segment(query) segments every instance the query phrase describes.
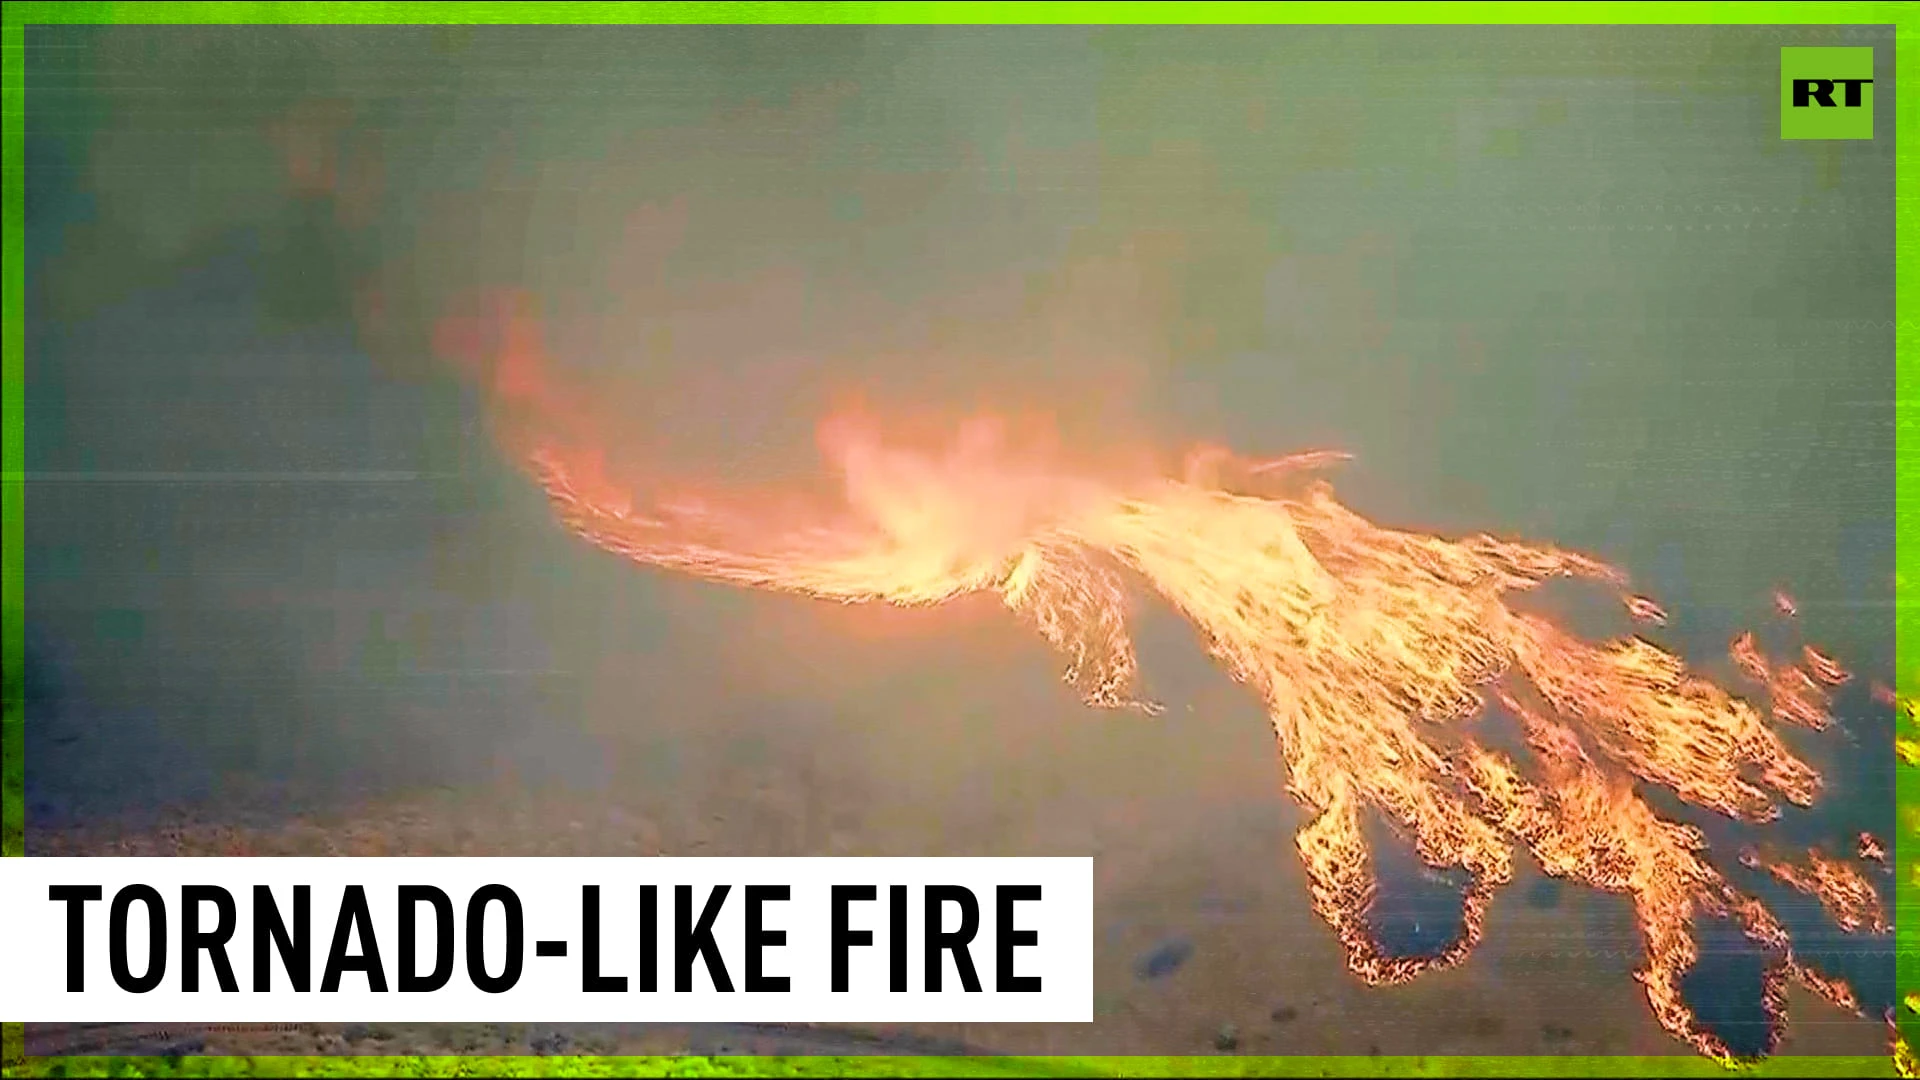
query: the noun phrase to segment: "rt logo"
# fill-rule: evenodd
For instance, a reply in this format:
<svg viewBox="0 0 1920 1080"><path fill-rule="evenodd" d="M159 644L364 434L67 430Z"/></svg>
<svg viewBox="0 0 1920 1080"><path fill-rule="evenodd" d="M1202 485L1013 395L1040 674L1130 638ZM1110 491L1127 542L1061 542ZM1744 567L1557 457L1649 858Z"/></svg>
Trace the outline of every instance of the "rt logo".
<svg viewBox="0 0 1920 1080"><path fill-rule="evenodd" d="M1787 47L1781 49L1781 138L1788 139L1856 140L1873 138L1873 50L1869 47Z"/></svg>

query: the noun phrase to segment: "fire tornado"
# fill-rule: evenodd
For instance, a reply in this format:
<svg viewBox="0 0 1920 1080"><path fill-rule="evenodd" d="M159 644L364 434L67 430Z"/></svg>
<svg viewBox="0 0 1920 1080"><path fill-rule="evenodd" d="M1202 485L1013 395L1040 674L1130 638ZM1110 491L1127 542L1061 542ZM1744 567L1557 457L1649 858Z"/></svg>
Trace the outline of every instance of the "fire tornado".
<svg viewBox="0 0 1920 1080"><path fill-rule="evenodd" d="M1576 552L1484 535L1453 539L1381 527L1343 506L1319 473L1341 455L1316 453L1262 462L1212 448L1188 453L1181 468L1129 471L1074 468L1057 455L1019 452L992 421L964 423L944 446L905 445L857 414L822 424L821 451L836 481L826 492L723 493L617 479L592 441L570 426L565 394L542 361L535 325L512 318L475 371L491 389L505 444L541 483L560 522L585 541L633 562L723 583L848 603L930 605L989 590L1065 657L1065 678L1094 708L1158 711L1140 696L1127 612L1132 589L1155 592L1192 623L1219 664L1266 705L1290 795L1308 812L1295 840L1316 912L1342 941L1351 970L1369 984L1390 985L1460 963L1482 940L1490 898L1513 877L1516 854L1526 852L1548 874L1629 898L1645 952L1636 975L1661 1026L1709 1057L1733 1056L1684 1003L1680 983L1698 958L1697 923L1729 919L1771 957L1764 986L1771 1050L1785 1029L1785 991L1796 981L1850 1012L1860 1008L1849 986L1802 963L1782 922L1717 869L1700 830L1660 815L1636 789L1656 785L1695 806L1756 826L1817 798L1822 778L1783 741L1773 724L1825 727L1828 690L1848 675L1820 652L1769 662L1748 635L1731 644L1733 658L1769 701L1758 708L1642 637L1591 643L1516 605L1515 596L1557 579L1582 578L1616 591L1628 612L1647 624L1665 620L1656 601L1629 593L1622 573ZM1362 821L1371 813L1391 822L1431 867L1465 870L1464 929L1435 956L1389 956L1367 923L1376 883ZM1876 890L1853 864L1814 852L1809 868L1744 856L1777 879L1819 898L1842 928L1885 933ZM1519 725L1525 748L1496 749L1485 718L1494 705Z"/></svg>

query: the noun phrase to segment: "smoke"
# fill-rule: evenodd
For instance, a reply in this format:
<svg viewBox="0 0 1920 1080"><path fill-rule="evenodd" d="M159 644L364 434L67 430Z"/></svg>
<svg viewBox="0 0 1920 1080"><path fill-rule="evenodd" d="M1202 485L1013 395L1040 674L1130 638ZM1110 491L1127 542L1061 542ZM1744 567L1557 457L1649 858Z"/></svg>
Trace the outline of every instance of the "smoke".
<svg viewBox="0 0 1920 1080"><path fill-rule="evenodd" d="M1840 653L1875 671L1892 531L1883 501L1893 429L1855 407L1884 386L1891 353L1878 331L1830 342L1818 317L1787 334L1765 302L1779 266L1891 266L1857 254L1891 235L1876 200L1892 171L1848 164L1844 187L1811 195L1778 159L1731 164L1723 137L1778 78L1772 47L1661 30L1659 101L1686 63L1710 67L1723 93L1677 117L1631 78L1597 77L1578 97L1532 68L1565 44L1541 30L1464 38L1350 31L796 28L105 28L34 28L28 165L33 469L430 476L434 485L204 489L35 488L35 612L50 636L92 642L92 610L146 604L148 631L112 730L139 768L77 743L105 790L210 743L257 745L307 769L306 747L337 743L346 772L389 760L549 753L577 710L467 676L467 693L341 690L338 670L546 670L570 656L618 675L589 693L607 730L714 714L714 700L796 656L818 685L876 683L874 671L845 663L844 633L867 632L866 658L924 613L756 606L559 556L547 510L525 477L490 474L549 451L597 507L694 509L693 494L732 491L776 526L785 500L830 496L915 550L963 522L969 543L938 557L964 566L1044 527L1064 475L1124 488L1162 449L1214 437L1254 455L1329 444L1356 451L1383 515L1465 528L1524 528L1656 575L1690 653L1719 648L1756 583L1791 580ZM1792 314L1857 316L1892 293L1884 276L1837 299L1799 288ZM1765 230L1761 212L1805 199L1846 227ZM895 687L874 709L876 741L931 696ZM1807 579L1849 537L1861 585ZM862 491L960 491L959 502L862 500ZM724 654L725 680L680 671L707 647ZM675 676L695 687L648 709L633 700ZM954 667L997 671L998 632ZM1716 208L1684 232L1667 213L1690 198ZM96 669L66 680L102 701L114 691ZM38 745L36 773L59 777L58 747ZM217 656L246 656L253 699ZM187 703L152 704L153 670ZM704 638L673 653L661 624ZM183 736L181 715L229 725ZM498 605L452 614L449 597Z"/></svg>

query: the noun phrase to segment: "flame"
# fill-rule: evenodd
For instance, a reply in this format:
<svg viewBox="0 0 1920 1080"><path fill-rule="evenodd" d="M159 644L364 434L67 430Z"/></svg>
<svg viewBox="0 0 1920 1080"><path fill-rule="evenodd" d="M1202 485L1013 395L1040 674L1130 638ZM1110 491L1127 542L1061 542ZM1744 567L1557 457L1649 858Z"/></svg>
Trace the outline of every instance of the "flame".
<svg viewBox="0 0 1920 1080"><path fill-rule="evenodd" d="M1657 626L1664 626L1669 617L1665 609L1651 598L1639 595L1630 595L1625 598L1624 603L1631 616L1639 621Z"/></svg>
<svg viewBox="0 0 1920 1080"><path fill-rule="evenodd" d="M1773 594L1773 600L1776 611L1785 618L1796 618L1799 614L1797 601L1785 591L1776 589Z"/></svg>
<svg viewBox="0 0 1920 1080"><path fill-rule="evenodd" d="M1741 673L1756 682L1767 684L1775 718L1813 730L1823 730L1832 725L1827 688L1845 683L1851 676L1839 664L1812 646L1805 646L1802 653L1807 667L1791 665L1775 670L1762 655L1751 632L1742 632L1729 647L1730 658Z"/></svg>
<svg viewBox="0 0 1920 1080"><path fill-rule="evenodd" d="M1767 865L1766 870L1783 883L1818 900L1841 929L1848 932L1864 929L1872 933L1887 933L1891 928L1885 919L1877 893L1863 875L1845 862L1815 849L1808 852L1808 864L1804 868L1790 863L1780 862Z"/></svg>
<svg viewBox="0 0 1920 1080"><path fill-rule="evenodd" d="M1316 471L1345 458L1326 451L1262 461L1202 446L1174 470L1088 468L1016 440L1005 423L976 417L945 444L907 445L857 413L823 423L819 445L837 483L818 498L693 491L613 480L603 455L561 422L513 438L562 524L587 542L632 561L713 581L846 603L932 604L990 591L1066 657L1066 679L1091 706L1156 711L1141 695L1128 615L1130 585L1157 593L1193 623L1222 668L1266 703L1290 794L1309 814L1295 839L1315 910L1340 939L1352 970L1367 983L1387 986L1460 963L1482 939L1489 903L1523 850L1547 873L1631 899L1645 952L1636 975L1662 1027L1709 1057L1732 1057L1682 1000L1681 979L1697 960L1696 922L1728 917L1773 956L1765 991L1773 1045L1785 1027L1785 987L1791 979L1856 1012L1851 989L1798 963L1783 925L1757 900L1739 891L1710 863L1701 831L1658 815L1636 786L1660 784L1688 803L1752 824L1776 818L1780 802L1811 805L1822 781L1753 707L1640 636L1593 644L1511 604L1513 596L1557 579L1584 578L1617 589L1632 613L1658 623L1666 615L1651 598L1627 596L1621 572L1579 553L1485 534L1455 539L1382 527L1344 507ZM1436 956L1388 956L1368 929L1375 882L1363 821L1373 814L1396 826L1430 867L1466 871L1463 933ZM1782 880L1820 896L1847 928L1881 929L1871 886L1816 855L1812 870L1770 867ZM1732 648L1742 669L1772 690L1774 714L1816 728L1826 719L1820 685L1798 666L1774 673L1746 634ZM559 392L533 363L527 323L513 321L505 359L486 372L508 407L519 408ZM1492 703L1520 724L1528 753L1520 759L1486 745L1479 728Z"/></svg>
<svg viewBox="0 0 1920 1080"><path fill-rule="evenodd" d="M1884 846L1876 837L1866 832L1861 832L1857 838L1857 855L1863 861L1875 862L1883 866L1888 865L1888 855Z"/></svg>
<svg viewBox="0 0 1920 1080"><path fill-rule="evenodd" d="M1805 663L1813 678L1821 684L1829 687L1843 684L1851 678L1850 673L1836 661L1812 646L1804 646L1803 653Z"/></svg>

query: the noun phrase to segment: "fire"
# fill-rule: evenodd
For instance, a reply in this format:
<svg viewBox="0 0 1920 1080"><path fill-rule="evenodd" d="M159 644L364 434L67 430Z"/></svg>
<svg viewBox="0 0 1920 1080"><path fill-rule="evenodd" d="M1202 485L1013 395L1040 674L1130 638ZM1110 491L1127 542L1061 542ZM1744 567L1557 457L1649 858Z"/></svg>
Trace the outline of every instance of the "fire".
<svg viewBox="0 0 1920 1080"><path fill-rule="evenodd" d="M1798 617L1798 606L1794 598L1783 590L1774 590L1773 599L1776 611L1782 616L1790 619Z"/></svg>
<svg viewBox="0 0 1920 1080"><path fill-rule="evenodd" d="M1878 863L1884 866L1888 864L1888 856L1884 845L1875 837L1869 833L1863 832L1857 836L1857 853L1860 860Z"/></svg>
<svg viewBox="0 0 1920 1080"><path fill-rule="evenodd" d="M1851 676L1838 662L1812 646L1804 646L1803 653L1806 666L1816 681L1827 686L1838 686L1848 681Z"/></svg>
<svg viewBox="0 0 1920 1080"><path fill-rule="evenodd" d="M626 488L559 423L514 438L562 524L587 542L634 562L719 582L849 603L932 604L989 591L1065 656L1065 679L1094 707L1157 711L1140 697L1128 612L1130 587L1156 592L1196 626L1219 665L1267 705L1289 793L1310 815L1295 839L1315 910L1343 943L1351 969L1369 984L1395 984L1460 963L1480 942L1490 901L1524 851L1549 874L1630 898L1646 953L1637 974L1660 1025L1707 1056L1731 1057L1682 1000L1681 979L1697 960L1696 920L1729 917L1773 956L1766 1000L1778 1040L1789 979L1856 1010L1851 989L1800 964L1778 919L1715 869L1700 831L1660 816L1635 785L1659 784L1689 803L1753 824L1814 801L1822 780L1767 723L1767 715L1641 637L1591 644L1509 603L1513 596L1557 579L1588 579L1625 593L1622 573L1580 553L1482 534L1457 540L1382 527L1344 507L1314 471L1343 458L1323 452L1260 462L1208 447L1189 455L1183 469L1093 471L1014 449L1001 425L975 421L945 448L905 447L859 417L826 424L820 442L838 487L817 502ZM1367 925L1375 884L1363 822L1374 814L1398 828L1430 867L1466 871L1464 932L1433 957L1388 956ZM1871 887L1816 857L1812 870L1768 869L1823 899L1848 928L1881 929ZM1773 673L1747 635L1733 646L1744 670L1774 691L1774 712L1812 727L1825 716L1819 685L1799 667ZM1528 751L1520 759L1490 747L1479 732L1493 704L1520 726ZM495 372L519 403L553 390L527 368ZM1636 615L1665 617L1651 599L1625 599Z"/></svg>
<svg viewBox="0 0 1920 1080"><path fill-rule="evenodd" d="M1873 933L1886 933L1891 929L1885 920L1878 895L1866 878L1851 866L1816 849L1808 853L1808 863L1804 868L1784 861L1766 866L1766 870L1782 882L1818 900L1841 929L1850 932L1863 929Z"/></svg>
<svg viewBox="0 0 1920 1080"><path fill-rule="evenodd" d="M1648 597L1637 595L1630 595L1625 598L1624 603L1631 616L1639 621L1658 626L1664 626L1668 620L1668 614L1662 606Z"/></svg>
<svg viewBox="0 0 1920 1080"><path fill-rule="evenodd" d="M1851 676L1838 663L1810 645L1802 648L1806 667L1791 665L1775 670L1760 652L1752 632L1744 632L1731 643L1729 655L1736 668L1751 680L1768 685L1774 717L1783 721L1814 730L1824 730L1832 724L1826 688L1844 683Z"/></svg>

